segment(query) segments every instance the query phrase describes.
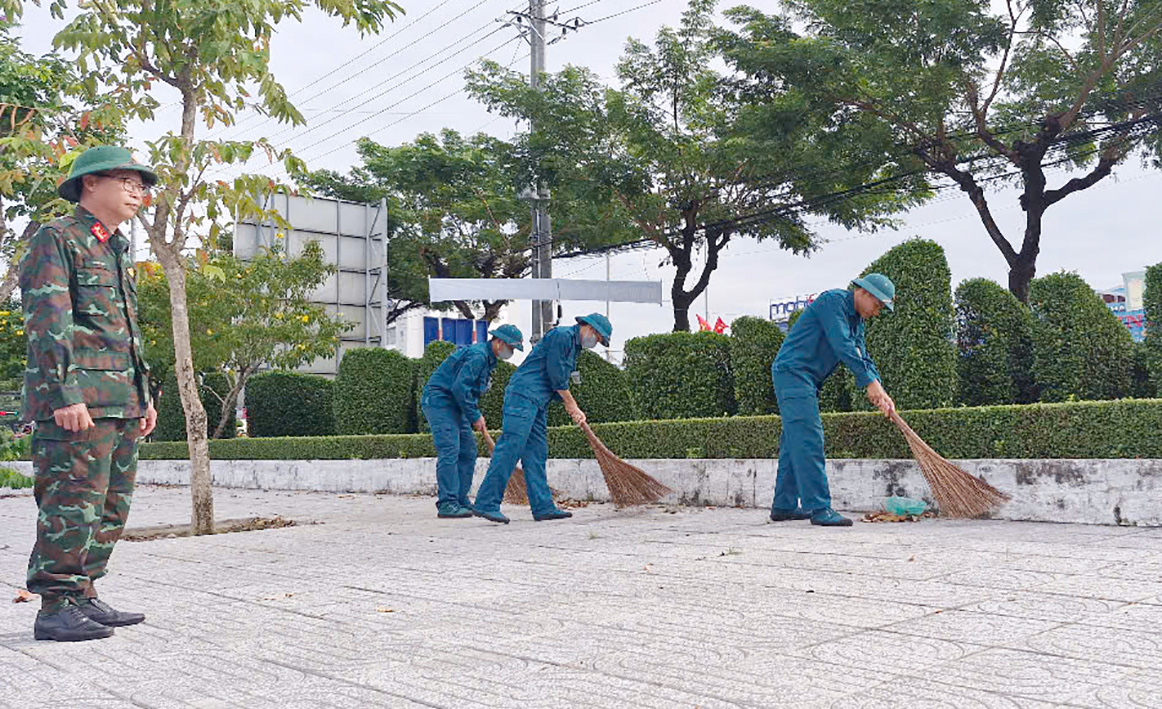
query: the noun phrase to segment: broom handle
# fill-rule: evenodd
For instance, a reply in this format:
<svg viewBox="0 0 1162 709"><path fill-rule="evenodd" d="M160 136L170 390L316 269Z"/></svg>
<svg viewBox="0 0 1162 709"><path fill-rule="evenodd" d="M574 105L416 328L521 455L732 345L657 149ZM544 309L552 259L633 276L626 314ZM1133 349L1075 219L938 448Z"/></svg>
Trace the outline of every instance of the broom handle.
<svg viewBox="0 0 1162 709"><path fill-rule="evenodd" d="M494 451L495 447L495 444L489 432L486 429L482 431L482 436L488 447L490 451L490 453Z"/></svg>

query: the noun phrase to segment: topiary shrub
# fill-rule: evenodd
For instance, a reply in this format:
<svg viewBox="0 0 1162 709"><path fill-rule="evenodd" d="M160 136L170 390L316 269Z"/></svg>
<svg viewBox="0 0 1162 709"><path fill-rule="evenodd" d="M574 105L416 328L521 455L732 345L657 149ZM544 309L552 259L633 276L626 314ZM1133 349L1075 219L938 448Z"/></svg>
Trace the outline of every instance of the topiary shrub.
<svg viewBox="0 0 1162 709"><path fill-rule="evenodd" d="M882 377L884 386L900 408L907 409L951 406L957 398L958 389L955 347L953 343L953 314L950 271L942 247L930 240L912 239L893 248L868 266L861 275L877 272L888 276L895 285L894 312L885 312L867 323L867 347ZM872 408L861 391L853 394L853 407L863 409Z"/></svg>
<svg viewBox="0 0 1162 709"><path fill-rule="evenodd" d="M355 435L381 433L414 433L414 362L396 351L370 347L349 350L342 357L335 386L334 411L337 432L342 435Z"/></svg>
<svg viewBox="0 0 1162 709"><path fill-rule="evenodd" d="M1158 391L1151 376L1149 361L1150 355L1146 342L1135 342L1132 347L1131 366L1130 396L1139 399L1156 398Z"/></svg>
<svg viewBox="0 0 1162 709"><path fill-rule="evenodd" d="M157 424L151 439L158 441L185 441L187 437L185 416L176 379L176 371L171 369L163 381L155 404L158 414ZM230 382L223 374L212 372L201 376L200 390L202 403L207 415L207 435L212 436L218 426L222 400L230 391ZM232 408L229 412L229 420L223 435L224 438L233 438L236 434L236 413Z"/></svg>
<svg viewBox="0 0 1162 709"><path fill-rule="evenodd" d="M1032 370L1033 361L1032 314L1009 290L992 281L983 278L964 281L956 291L957 358L960 403L970 406L1019 403L1029 403L1037 399Z"/></svg>
<svg viewBox="0 0 1162 709"><path fill-rule="evenodd" d="M624 372L597 354L587 350L581 352L577 362L578 371L581 379L580 383L570 383L570 390L591 423L622 421L635 419L632 399ZM549 426L571 425L571 421L561 402L553 402L548 409Z"/></svg>
<svg viewBox="0 0 1162 709"><path fill-rule="evenodd" d="M729 338L724 335L706 332L693 333L678 332L634 338L625 343L626 378L633 396L635 410L642 418L651 419L691 418L732 415L736 410Z"/></svg>
<svg viewBox="0 0 1162 709"><path fill-rule="evenodd" d="M784 338L782 330L773 322L754 317L744 316L734 320L731 326L730 347L731 361L735 384L735 397L739 415L757 415L779 413L773 389L771 367Z"/></svg>
<svg viewBox="0 0 1162 709"><path fill-rule="evenodd" d="M249 435L253 437L306 436L334 436L336 431L333 403L335 385L333 381L321 376L288 371L274 371L253 376L247 384L245 396Z"/></svg>
<svg viewBox="0 0 1162 709"><path fill-rule="evenodd" d="M413 401L414 415L417 425L417 432L425 433L430 430L428 423L420 405L422 391L428 380L444 361L456 350L456 346L450 342L436 340L429 343L425 349L423 357L416 362L416 377Z"/></svg>
<svg viewBox="0 0 1162 709"><path fill-rule="evenodd" d="M509 362L499 361L491 376L489 389L481 396L479 407L490 430L500 430L503 425L503 401L504 393L512 374L516 371L517 367Z"/></svg>
<svg viewBox="0 0 1162 709"><path fill-rule="evenodd" d="M1029 303L1034 317L1034 346L1033 369L1042 401L1053 402L1074 399L1091 400L1120 398L1129 394L1132 338L1128 331L1084 280L1075 273L1060 272L1035 280L1031 283Z"/></svg>
<svg viewBox="0 0 1162 709"><path fill-rule="evenodd" d="M1144 304L1146 323L1145 343L1147 355L1147 366L1152 386L1156 391L1162 391L1162 264L1157 264L1146 269L1145 281Z"/></svg>

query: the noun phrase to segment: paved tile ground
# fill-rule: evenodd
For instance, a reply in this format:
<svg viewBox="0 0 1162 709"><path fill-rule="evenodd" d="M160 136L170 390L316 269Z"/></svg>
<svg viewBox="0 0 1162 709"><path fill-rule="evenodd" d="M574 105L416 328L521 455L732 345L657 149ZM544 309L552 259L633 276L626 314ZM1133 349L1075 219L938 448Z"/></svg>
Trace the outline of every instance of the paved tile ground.
<svg viewBox="0 0 1162 709"><path fill-rule="evenodd" d="M495 526L480 520L439 521L430 500L400 497L218 490L219 518L277 514L321 523L268 531L119 544L101 595L115 606L146 611L150 620L104 641L76 644L37 643L30 636L36 607L8 602L22 583L35 514L30 496L0 500L0 706L110 709L123 707L278 708L433 707L966 707L1162 707L1162 530L995 522L926 521L918 524L862 524L839 530L814 528L803 522L766 524L761 510L701 509L619 511L592 505L565 522L533 523L526 510L511 509L512 525ZM185 521L188 501L183 489L143 488L136 501L130 526Z"/></svg>

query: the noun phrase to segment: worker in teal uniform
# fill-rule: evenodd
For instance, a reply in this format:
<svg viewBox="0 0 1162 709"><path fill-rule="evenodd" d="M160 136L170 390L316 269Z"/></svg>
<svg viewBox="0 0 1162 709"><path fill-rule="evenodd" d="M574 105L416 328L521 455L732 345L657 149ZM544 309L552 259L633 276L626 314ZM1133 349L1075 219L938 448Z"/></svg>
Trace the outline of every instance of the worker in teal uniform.
<svg viewBox="0 0 1162 709"><path fill-rule="evenodd" d="M563 401L566 411L579 426L587 420L569 390L570 378L582 349L590 349L600 342L607 347L613 328L605 316L595 313L576 318L576 325L551 329L534 348L511 378L505 392L503 415L503 431L494 451L487 473L477 493L474 514L490 521L507 524L510 520L500 512L500 504L510 477L519 459L523 466L530 507L536 522L569 518L573 514L555 507L546 479L547 443L547 407L555 399Z"/></svg>
<svg viewBox="0 0 1162 709"><path fill-rule="evenodd" d="M502 325L489 333L490 341L459 349L448 357L430 377L422 392L421 407L430 427L437 452L438 518L470 518L473 513L468 497L471 487L477 454L477 442L471 430L485 431L487 423L479 408L479 399L489 387L491 374L499 361L511 358L515 350L523 350L523 334L514 325Z"/></svg>
<svg viewBox="0 0 1162 709"><path fill-rule="evenodd" d="M824 382L841 362L854 374L858 387L865 390L869 401L887 416L895 410L895 404L882 386L879 373L866 348L865 321L880 314L883 307L892 310L895 287L891 280L882 274L873 273L852 282L853 290L836 289L823 293L806 308L787 336L772 365L772 378L782 423L778 469L770 520L777 521L810 519L812 524L824 526L852 526L852 521L831 510L831 497L825 471L824 439L818 396Z"/></svg>

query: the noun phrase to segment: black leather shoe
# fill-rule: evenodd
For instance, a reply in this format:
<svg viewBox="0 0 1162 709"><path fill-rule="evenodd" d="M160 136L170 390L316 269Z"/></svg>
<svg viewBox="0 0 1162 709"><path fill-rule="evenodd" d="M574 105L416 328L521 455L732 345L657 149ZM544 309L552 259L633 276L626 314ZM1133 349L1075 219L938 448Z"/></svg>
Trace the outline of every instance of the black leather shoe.
<svg viewBox="0 0 1162 709"><path fill-rule="evenodd" d="M77 605L71 603L60 610L51 613L39 612L34 625L34 636L36 640L49 640L63 642L72 642L108 638L114 634L114 629L90 619Z"/></svg>
<svg viewBox="0 0 1162 709"><path fill-rule="evenodd" d="M563 510L558 509L541 515L534 515L534 521L547 521L571 518L573 513Z"/></svg>
<svg viewBox="0 0 1162 709"><path fill-rule="evenodd" d="M770 520L774 522L790 521L807 520L811 518L811 513L803 511L801 508L794 510L772 510L769 516Z"/></svg>
<svg viewBox="0 0 1162 709"><path fill-rule="evenodd" d="M98 599L94 598L82 601L79 606L82 613L90 619L105 626L114 627L130 626L145 621L145 615L140 613L125 613L114 609Z"/></svg>

